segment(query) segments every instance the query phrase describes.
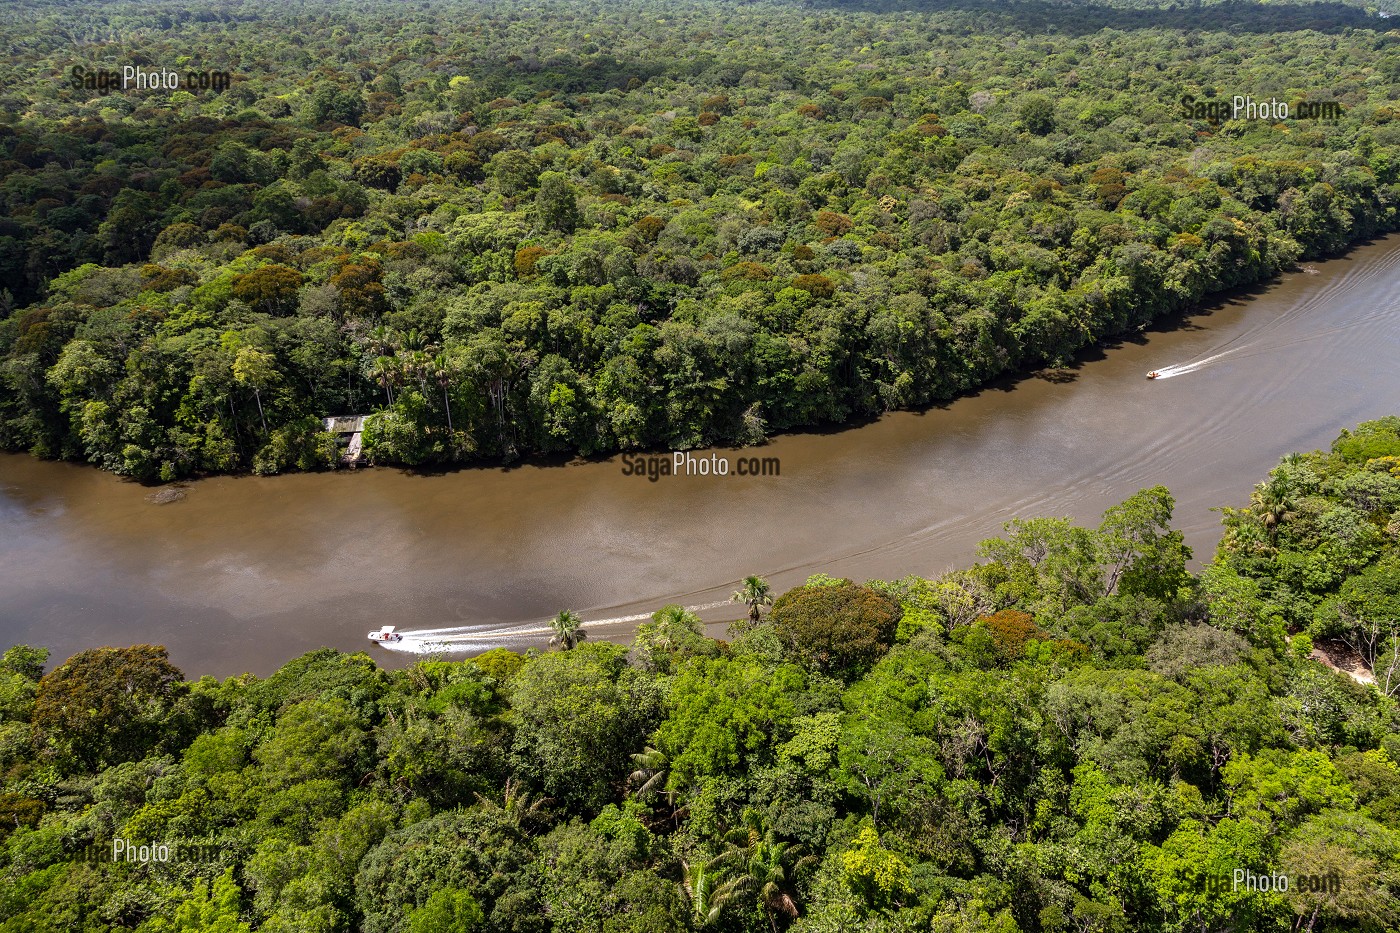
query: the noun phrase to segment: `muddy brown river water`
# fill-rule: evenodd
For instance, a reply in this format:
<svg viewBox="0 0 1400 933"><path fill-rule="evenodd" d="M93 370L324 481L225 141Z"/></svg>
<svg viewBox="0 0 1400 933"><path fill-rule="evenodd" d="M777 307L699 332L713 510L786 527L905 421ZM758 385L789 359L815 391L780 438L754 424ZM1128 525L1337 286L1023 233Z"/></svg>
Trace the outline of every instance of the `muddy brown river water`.
<svg viewBox="0 0 1400 933"><path fill-rule="evenodd" d="M1208 558L1219 535L1215 506L1238 504L1284 452L1327 446L1342 427L1400 410L1400 237L1391 237L1094 353L1064 378L1025 377L921 413L899 413L840 432L785 435L754 451L719 453L733 464L742 456L778 457L779 476L628 476L621 459L418 475L387 469L275 477L221 477L190 483L179 501L155 505L149 489L87 467L0 454L0 642L49 646L56 661L88 646L163 643L187 674L264 673L318 645L361 650L367 630L392 623L409 632L409 648L470 650L543 644L542 621L564 607L580 611L594 637L626 638L640 616L670 601L698 607L715 624L740 613L720 603L749 572L767 576L779 592L820 571L861 580L936 573L974 561L976 544L1014 516L1063 515L1094 523L1104 508L1146 485L1166 484L1177 497L1176 519L1199 558ZM372 648L386 664L404 663L412 654ZM1145 380L1150 369L1170 378Z"/></svg>

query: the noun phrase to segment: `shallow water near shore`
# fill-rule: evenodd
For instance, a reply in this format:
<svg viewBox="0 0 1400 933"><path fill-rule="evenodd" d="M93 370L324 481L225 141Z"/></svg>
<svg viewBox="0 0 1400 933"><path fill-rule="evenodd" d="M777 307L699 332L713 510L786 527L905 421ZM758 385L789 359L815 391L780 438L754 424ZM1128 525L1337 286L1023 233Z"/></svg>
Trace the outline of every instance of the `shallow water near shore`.
<svg viewBox="0 0 1400 933"><path fill-rule="evenodd" d="M736 618L742 610L722 604L744 574L759 573L780 592L818 571L860 580L936 573L974 561L976 544L1015 516L1064 515L1095 524L1103 509L1144 486L1165 484L1177 498L1176 522L1200 558L1208 559L1220 534L1216 506L1241 504L1283 453L1327 446L1343 426L1400 411L1400 236L1370 244L1087 356L1075 369L1006 381L940 408L892 415L847 430L786 435L754 450L716 452L732 464L747 457L778 458L779 475L631 476L623 459L420 474L383 469L274 477L220 477L193 482L165 494L86 467L0 453L0 642L48 646L56 661L88 646L163 643L187 674L267 673L312 647L371 648L386 665L405 664L413 655L368 646L366 631L390 623L435 648L466 650L543 644L543 621L564 607L581 612L592 637L627 638L639 618L670 601L698 607L710 623Z"/></svg>

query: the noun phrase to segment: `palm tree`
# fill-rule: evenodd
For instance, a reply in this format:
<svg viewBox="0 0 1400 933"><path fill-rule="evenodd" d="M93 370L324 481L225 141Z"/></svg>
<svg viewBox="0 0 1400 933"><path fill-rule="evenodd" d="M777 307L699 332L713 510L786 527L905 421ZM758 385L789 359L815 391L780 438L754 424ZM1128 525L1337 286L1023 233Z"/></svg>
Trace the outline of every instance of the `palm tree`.
<svg viewBox="0 0 1400 933"><path fill-rule="evenodd" d="M725 900L715 898L716 875L707 864L697 863L693 865L682 862L684 870L683 882L685 890L691 901L698 926L703 926L715 922L719 917Z"/></svg>
<svg viewBox="0 0 1400 933"><path fill-rule="evenodd" d="M749 575L742 582L742 586L732 594L731 601L747 604L749 608L749 619L751 624L756 624L760 618L761 607L772 605L772 598L769 584L761 577L754 575Z"/></svg>
<svg viewBox="0 0 1400 933"><path fill-rule="evenodd" d="M1288 484L1279 478L1275 478L1266 483L1258 485L1251 496L1251 507L1260 517L1263 525L1269 535L1271 545L1276 541L1279 525L1295 518L1293 491Z"/></svg>
<svg viewBox="0 0 1400 933"><path fill-rule="evenodd" d="M504 793L500 801L485 796L479 792L475 793L479 806L504 816L513 826L524 829L530 823L543 822L543 808L547 802L547 798L535 797L513 778L507 778L503 789Z"/></svg>
<svg viewBox="0 0 1400 933"><path fill-rule="evenodd" d="M433 376L432 356L424 350L414 349L405 354L403 367L406 378L411 378L417 382L420 393L427 395L427 381Z"/></svg>
<svg viewBox="0 0 1400 933"><path fill-rule="evenodd" d="M795 884L796 874L817 861L816 857L806 853L803 846L778 840L772 830L765 827L758 812L751 809L744 812L742 825L728 834L726 849L706 866L707 870L723 870L731 875L713 888L708 904L714 909L720 909L731 900L747 896L756 898L775 933L779 913L794 920L799 914Z"/></svg>
<svg viewBox="0 0 1400 933"><path fill-rule="evenodd" d="M431 371L443 393L444 405L450 434L454 433L452 421L452 413L448 391L451 384L456 374L455 367L450 357L444 353L439 353L431 360Z"/></svg>
<svg viewBox="0 0 1400 933"><path fill-rule="evenodd" d="M550 647L559 647L565 650L572 650L578 642L587 638L586 632L582 628L582 619L572 611L564 610L548 623L553 633L549 641Z"/></svg>
<svg viewBox="0 0 1400 933"><path fill-rule="evenodd" d="M373 359L369 365L368 374L379 383L385 392L388 405L392 408L393 402L392 388L400 371L398 359L390 356L380 356Z"/></svg>
<svg viewBox="0 0 1400 933"><path fill-rule="evenodd" d="M695 614L678 605L671 604L666 606L652 614L651 620L639 626L632 646L638 664L655 673L668 674L680 656L700 650L699 645L703 643L703 624Z"/></svg>
<svg viewBox="0 0 1400 933"><path fill-rule="evenodd" d="M372 356L376 357L385 355L396 349L399 341L397 335L389 328L381 324L377 326L364 337L364 341Z"/></svg>
<svg viewBox="0 0 1400 933"><path fill-rule="evenodd" d="M635 793L637 797L643 798L661 789L664 785L669 767L669 759L664 753L647 745L641 753L633 754L631 758L637 769L629 775L628 783L639 785Z"/></svg>
<svg viewBox="0 0 1400 933"><path fill-rule="evenodd" d="M634 796L640 800L645 800L655 794L659 794L664 797L670 809L670 813L659 821L658 825L670 821L678 830L680 817L685 813L687 807L676 807L676 792L665 788L669 774L670 762L666 753L647 745L641 753L634 754L630 757L637 768L627 777L626 787L635 787Z"/></svg>

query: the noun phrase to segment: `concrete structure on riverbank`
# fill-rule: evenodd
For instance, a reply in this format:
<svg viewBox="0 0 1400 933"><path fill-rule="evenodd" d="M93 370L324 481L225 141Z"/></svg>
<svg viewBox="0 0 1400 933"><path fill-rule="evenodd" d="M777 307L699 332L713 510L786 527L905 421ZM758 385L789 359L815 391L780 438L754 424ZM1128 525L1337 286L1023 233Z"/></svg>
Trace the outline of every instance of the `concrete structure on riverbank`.
<svg viewBox="0 0 1400 933"><path fill-rule="evenodd" d="M323 418L324 431L337 435L337 442L344 447L340 462L353 467L364 463L362 432L367 416L361 415L349 415Z"/></svg>

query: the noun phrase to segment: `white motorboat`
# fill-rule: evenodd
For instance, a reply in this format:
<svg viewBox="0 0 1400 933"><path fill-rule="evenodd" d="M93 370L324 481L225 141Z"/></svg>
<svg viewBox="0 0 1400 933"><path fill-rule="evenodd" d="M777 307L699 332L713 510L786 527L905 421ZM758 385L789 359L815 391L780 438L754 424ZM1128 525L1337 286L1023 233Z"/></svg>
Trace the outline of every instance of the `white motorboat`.
<svg viewBox="0 0 1400 933"><path fill-rule="evenodd" d="M391 625L385 625L380 630L368 632L368 636L369 640L379 643L389 643L402 641L403 636L395 631L395 626Z"/></svg>

